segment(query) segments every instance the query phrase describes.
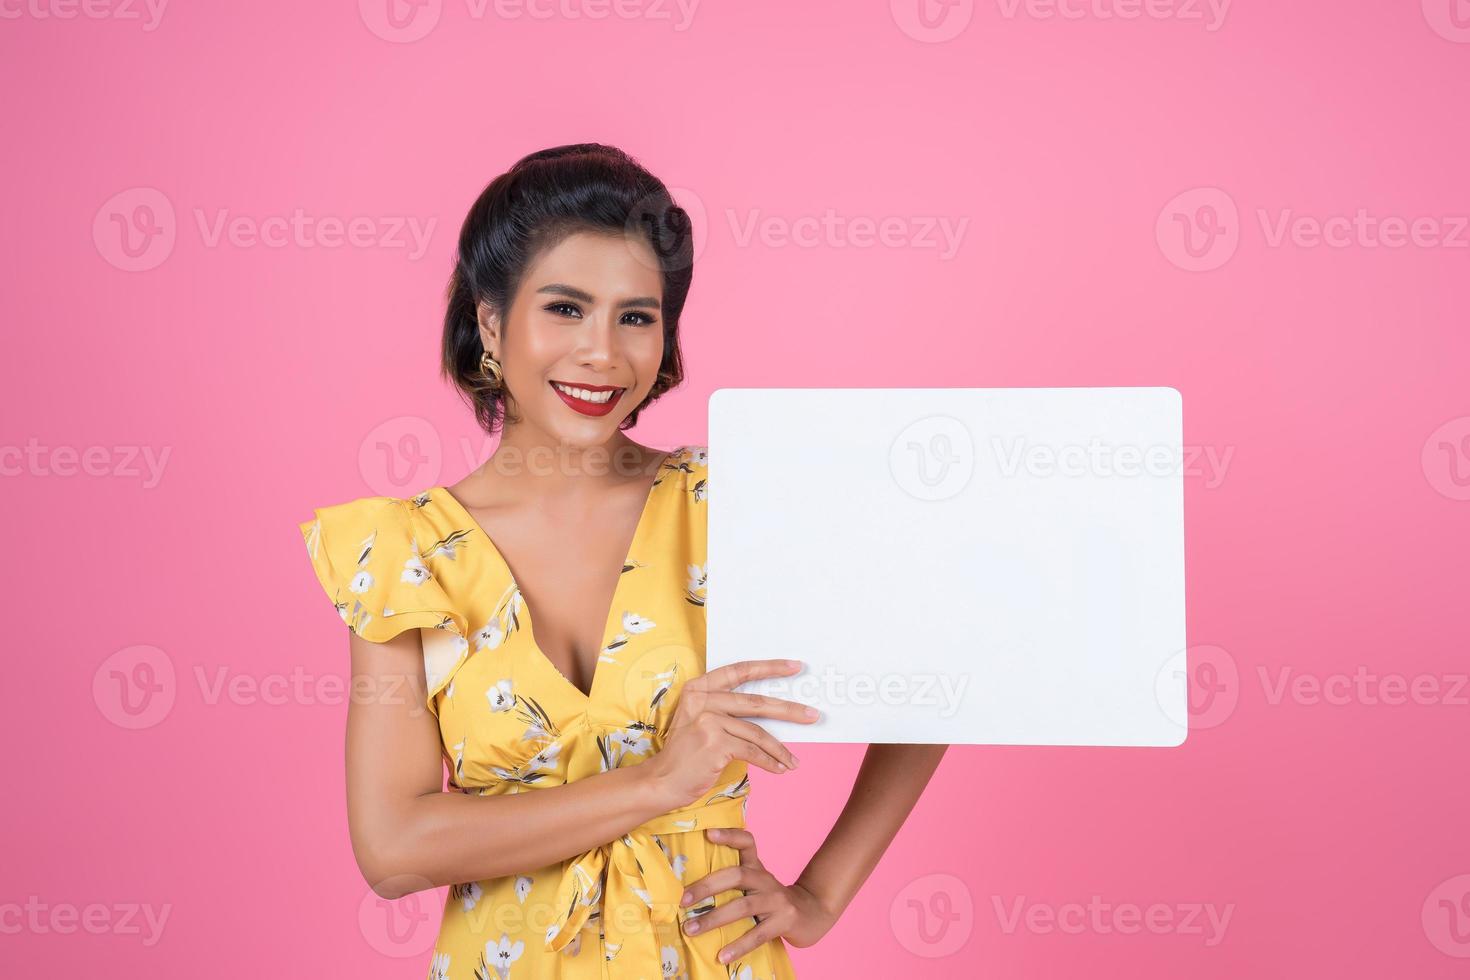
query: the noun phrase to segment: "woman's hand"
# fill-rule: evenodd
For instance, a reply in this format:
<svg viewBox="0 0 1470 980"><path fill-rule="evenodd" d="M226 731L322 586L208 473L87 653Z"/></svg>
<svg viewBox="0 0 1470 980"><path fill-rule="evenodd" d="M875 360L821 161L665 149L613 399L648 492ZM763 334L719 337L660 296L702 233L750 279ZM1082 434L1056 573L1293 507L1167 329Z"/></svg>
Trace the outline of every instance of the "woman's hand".
<svg viewBox="0 0 1470 980"><path fill-rule="evenodd" d="M685 921L686 932L698 934L745 917L754 917L757 921L754 926L719 952L720 963L728 963L779 936L795 947L810 947L829 931L837 919L810 891L798 883L784 885L765 868L758 857L754 837L749 831L737 828L716 828L705 831L711 841L738 848L741 858L739 865L719 869L691 884L680 904L686 907L725 890L736 889L744 891L745 895Z"/></svg>
<svg viewBox="0 0 1470 980"><path fill-rule="evenodd" d="M659 792L666 794L673 810L691 804L711 788L731 762L740 758L777 774L796 768L798 761L785 745L754 722L742 720L743 716L762 716L809 724L819 717L817 710L793 701L730 690L750 680L795 673L804 667L799 661L766 659L735 662L693 678L683 685L662 748L641 765L648 767Z"/></svg>

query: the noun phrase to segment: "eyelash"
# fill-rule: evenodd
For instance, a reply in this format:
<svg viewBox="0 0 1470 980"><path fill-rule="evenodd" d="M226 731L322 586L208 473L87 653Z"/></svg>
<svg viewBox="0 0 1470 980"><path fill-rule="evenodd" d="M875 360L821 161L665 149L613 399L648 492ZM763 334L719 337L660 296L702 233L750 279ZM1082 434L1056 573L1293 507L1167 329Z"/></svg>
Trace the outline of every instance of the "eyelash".
<svg viewBox="0 0 1470 980"><path fill-rule="evenodd" d="M563 302L548 305L545 309L549 311L555 311L562 308L577 310L577 308L574 304ZM656 322L654 318L645 313L633 311L633 315L642 318L642 325L652 325Z"/></svg>

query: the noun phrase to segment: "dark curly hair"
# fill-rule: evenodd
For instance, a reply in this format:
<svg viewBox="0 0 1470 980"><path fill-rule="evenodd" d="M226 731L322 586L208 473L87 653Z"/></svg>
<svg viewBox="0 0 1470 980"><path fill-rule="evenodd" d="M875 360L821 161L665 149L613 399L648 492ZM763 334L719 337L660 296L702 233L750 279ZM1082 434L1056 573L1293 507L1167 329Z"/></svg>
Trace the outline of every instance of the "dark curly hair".
<svg viewBox="0 0 1470 980"><path fill-rule="evenodd" d="M550 147L527 155L489 183L471 207L461 227L455 264L448 285L442 344L441 371L473 406L478 424L492 435L506 419L503 392L491 389L480 365L483 348L478 327L477 308L482 302L501 314L502 325L507 321L511 303L531 261L574 233L639 234L649 243L659 263L662 277L663 356L657 379L646 397L618 427L631 428L643 408L684 380L678 337L680 318L692 280L693 246L689 215L673 201L665 185L621 149L593 142Z"/></svg>

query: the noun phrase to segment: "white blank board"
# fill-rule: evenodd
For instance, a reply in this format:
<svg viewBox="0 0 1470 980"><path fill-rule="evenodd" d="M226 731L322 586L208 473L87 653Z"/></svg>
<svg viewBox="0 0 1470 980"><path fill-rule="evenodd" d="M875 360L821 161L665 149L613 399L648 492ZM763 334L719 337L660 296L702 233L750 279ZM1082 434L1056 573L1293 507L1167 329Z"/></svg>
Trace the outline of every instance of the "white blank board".
<svg viewBox="0 0 1470 980"><path fill-rule="evenodd" d="M737 688L815 704L824 714L814 725L751 717L783 742L1178 746L1187 734L1184 592L1182 399L1173 387L1109 388L718 389L710 396L706 669L741 660L794 657L808 664L801 675L748 682Z"/></svg>

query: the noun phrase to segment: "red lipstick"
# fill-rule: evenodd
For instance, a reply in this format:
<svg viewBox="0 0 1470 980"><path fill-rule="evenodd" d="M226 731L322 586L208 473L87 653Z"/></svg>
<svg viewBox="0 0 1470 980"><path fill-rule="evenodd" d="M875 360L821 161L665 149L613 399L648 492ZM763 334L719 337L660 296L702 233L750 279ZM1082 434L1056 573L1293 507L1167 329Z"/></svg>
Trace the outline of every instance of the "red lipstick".
<svg viewBox="0 0 1470 980"><path fill-rule="evenodd" d="M608 414L616 405L625 389L610 385L594 385L583 383L570 382L554 379L548 383L563 401L574 410L585 416L599 417ZM570 394L558 388L557 383L593 392L611 391L615 393L604 402L599 403L588 401Z"/></svg>

